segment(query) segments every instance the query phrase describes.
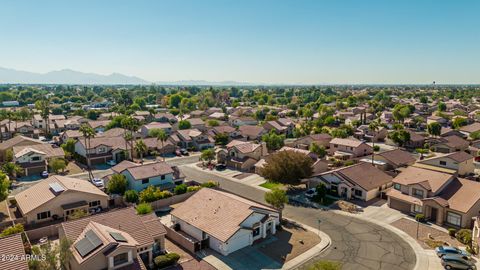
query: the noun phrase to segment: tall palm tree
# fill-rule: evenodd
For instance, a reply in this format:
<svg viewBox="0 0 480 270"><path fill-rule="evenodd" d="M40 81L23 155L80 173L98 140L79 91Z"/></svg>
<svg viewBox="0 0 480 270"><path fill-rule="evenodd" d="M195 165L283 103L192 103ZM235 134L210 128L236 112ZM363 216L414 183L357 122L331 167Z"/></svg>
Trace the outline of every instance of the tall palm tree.
<svg viewBox="0 0 480 270"><path fill-rule="evenodd" d="M141 139L137 141L135 145L135 150L140 157L142 164L143 162L143 154L147 151L147 147L143 140L142 141Z"/></svg>
<svg viewBox="0 0 480 270"><path fill-rule="evenodd" d="M49 129L49 125L50 105L50 100L45 98L37 101L36 100L35 106L40 112L41 117L44 119L45 123L45 134L48 135Z"/></svg>
<svg viewBox="0 0 480 270"><path fill-rule="evenodd" d="M89 157L90 143L91 137L92 139L95 135L95 133L94 129L89 126L85 124L83 124L80 128L79 130L82 134L84 138L85 147L86 149L87 169L90 180L93 178L93 173L92 175Z"/></svg>
<svg viewBox="0 0 480 270"><path fill-rule="evenodd" d="M122 120L121 124L125 131L124 136L126 140L126 141L130 141L130 157L133 157L133 150L134 132L136 132L139 126L138 121L134 118L130 116L129 116Z"/></svg>
<svg viewBox="0 0 480 270"><path fill-rule="evenodd" d="M169 135L162 129L156 128L149 131L149 136L157 139L157 146L159 140L161 143L161 149L160 153L163 154L164 148L164 141L165 143L168 139ZM165 160L165 158L162 154L163 160L164 162Z"/></svg>
<svg viewBox="0 0 480 270"><path fill-rule="evenodd" d="M379 129L379 123L376 121L372 121L369 125L369 131L370 129L373 133L372 142L372 147L375 148L375 136L376 136ZM372 165L374 165L374 156L375 150L373 150L372 153Z"/></svg>

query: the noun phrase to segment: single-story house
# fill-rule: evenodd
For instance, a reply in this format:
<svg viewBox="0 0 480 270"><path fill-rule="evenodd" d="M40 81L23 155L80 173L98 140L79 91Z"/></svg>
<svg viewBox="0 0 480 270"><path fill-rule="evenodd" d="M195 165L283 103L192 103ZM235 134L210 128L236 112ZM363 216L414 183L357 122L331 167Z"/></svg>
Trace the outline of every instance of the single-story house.
<svg viewBox="0 0 480 270"><path fill-rule="evenodd" d="M460 151L456 152L447 154L437 154L436 156L422 160L417 162L414 166L436 170L441 170L445 172L456 173L461 176L469 175L474 173L475 166L473 162L474 162L474 157L466 152Z"/></svg>
<svg viewBox="0 0 480 270"><path fill-rule="evenodd" d="M364 156L371 155L373 152L373 148L369 145L359 140L353 139L334 138L330 141L330 145L329 150L330 155L343 159L349 159Z"/></svg>

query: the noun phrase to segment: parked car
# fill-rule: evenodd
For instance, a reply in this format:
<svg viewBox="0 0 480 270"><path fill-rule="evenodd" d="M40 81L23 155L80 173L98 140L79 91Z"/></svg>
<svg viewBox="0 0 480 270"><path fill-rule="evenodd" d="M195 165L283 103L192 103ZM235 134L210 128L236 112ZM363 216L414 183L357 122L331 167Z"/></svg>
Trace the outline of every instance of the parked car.
<svg viewBox="0 0 480 270"><path fill-rule="evenodd" d="M226 169L226 165L221 163L219 165L218 163L215 167L216 170L221 171Z"/></svg>
<svg viewBox="0 0 480 270"><path fill-rule="evenodd" d="M442 257L446 255L454 255L465 258L467 259L471 257L471 254L467 252L456 247L448 246L441 246L436 248L435 247L435 251L437 255L437 256Z"/></svg>
<svg viewBox="0 0 480 270"><path fill-rule="evenodd" d="M180 148L180 153L185 156L189 156L189 153L186 149L182 148L181 150Z"/></svg>
<svg viewBox="0 0 480 270"><path fill-rule="evenodd" d="M455 255L446 255L442 257L441 262L442 266L446 269L460 269L475 270L477 269L474 263L471 261Z"/></svg>
<svg viewBox="0 0 480 270"><path fill-rule="evenodd" d="M104 186L104 182L103 179L97 178L93 178L91 181L93 185L95 185L97 187L102 187Z"/></svg>
<svg viewBox="0 0 480 270"><path fill-rule="evenodd" d="M310 188L312 189L308 189L305 193L305 197L309 198L310 199L314 197L317 193L315 188Z"/></svg>
<svg viewBox="0 0 480 270"><path fill-rule="evenodd" d="M112 166L118 165L116 164L118 163L114 160L109 160L108 162L107 160L107 165Z"/></svg>
<svg viewBox="0 0 480 270"><path fill-rule="evenodd" d="M181 151L177 149L176 151L175 149L175 155L178 157L182 156L182 155Z"/></svg>
<svg viewBox="0 0 480 270"><path fill-rule="evenodd" d="M46 178L50 175L49 174L48 171L44 171L41 173L41 177Z"/></svg>

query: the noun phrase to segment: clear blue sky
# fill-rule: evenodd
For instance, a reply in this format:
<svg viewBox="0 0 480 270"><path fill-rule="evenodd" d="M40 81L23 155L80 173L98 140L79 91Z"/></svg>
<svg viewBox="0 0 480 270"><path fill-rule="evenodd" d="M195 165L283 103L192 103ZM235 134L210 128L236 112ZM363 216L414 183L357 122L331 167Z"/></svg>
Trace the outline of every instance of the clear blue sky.
<svg viewBox="0 0 480 270"><path fill-rule="evenodd" d="M2 1L0 21L0 66L36 72L44 72L67 68L87 72L106 74L117 72L137 76L152 81L196 80L280 83L429 83L435 80L439 83L480 83L480 1L406 0L385 0L381 1L359 0L318 0L314 1L248 0L143 1L97 0L67 1Z"/></svg>

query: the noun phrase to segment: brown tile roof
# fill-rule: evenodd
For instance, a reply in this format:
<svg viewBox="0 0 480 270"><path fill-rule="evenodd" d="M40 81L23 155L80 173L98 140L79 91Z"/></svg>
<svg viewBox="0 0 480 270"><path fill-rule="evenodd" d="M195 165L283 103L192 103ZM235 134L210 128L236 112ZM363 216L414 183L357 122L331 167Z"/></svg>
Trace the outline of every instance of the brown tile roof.
<svg viewBox="0 0 480 270"><path fill-rule="evenodd" d="M121 149L126 150L125 141L126 140L122 137L124 136L108 137L101 136L99 137L95 137L90 139L90 149L96 148L97 147L101 145L105 145L110 147L114 149ZM85 140L81 139L79 140L80 144L84 146L84 141Z"/></svg>
<svg viewBox="0 0 480 270"><path fill-rule="evenodd" d="M425 138L419 134L413 131L409 130L406 131L410 134L410 141L414 141L413 142L417 141L421 141L425 140Z"/></svg>
<svg viewBox="0 0 480 270"><path fill-rule="evenodd" d="M31 151L44 153L45 154L47 158L60 157L64 157L65 155L64 150L60 147L54 147L50 144L35 144L37 145L19 146L14 146L13 148L13 152L17 158L17 155L21 156Z"/></svg>
<svg viewBox="0 0 480 270"><path fill-rule="evenodd" d="M241 223L254 212L254 208L265 209L269 211L276 212L274 209L254 202L232 194L208 188L203 188L196 193L171 212L172 215L205 232L211 235L221 241L225 242L237 232L240 228Z"/></svg>
<svg viewBox="0 0 480 270"><path fill-rule="evenodd" d="M364 162L358 164L336 170L335 172L339 175L346 180L354 183L362 188L367 191L377 188L387 183L391 182L393 177L387 174L381 170L369 163L362 163Z"/></svg>
<svg viewBox="0 0 480 270"><path fill-rule="evenodd" d="M442 138L446 141L443 143L449 147L454 148L468 147L469 144L468 141L467 141L460 137L455 135L452 135Z"/></svg>
<svg viewBox="0 0 480 270"><path fill-rule="evenodd" d="M83 134L78 130L67 130L61 135L65 134L68 138L78 138L83 136Z"/></svg>
<svg viewBox="0 0 480 270"><path fill-rule="evenodd" d="M405 151L399 149L395 149L393 150L392 150L377 154L379 156L381 156L392 163L396 166L410 165L414 163L416 160L411 154Z"/></svg>
<svg viewBox="0 0 480 270"><path fill-rule="evenodd" d="M178 130L177 133L187 141L192 139L192 137L196 137L201 135L203 133L196 129L187 129L183 130Z"/></svg>
<svg viewBox="0 0 480 270"><path fill-rule="evenodd" d="M72 192L80 192L94 194L100 196L109 197L107 195L88 181L64 176L54 175L42 181L19 193L15 197L16 202L24 215L44 204L49 202L55 198L64 194L68 195L67 191ZM52 183L58 183L64 190L62 193L57 194L51 190L50 185Z"/></svg>
<svg viewBox="0 0 480 270"><path fill-rule="evenodd" d="M279 151L292 151L297 153L301 153L307 155L309 155L313 152L311 152L308 150L307 150L296 148L285 146L278 150Z"/></svg>
<svg viewBox="0 0 480 270"><path fill-rule="evenodd" d="M113 129L109 129L98 135L96 136L109 137L113 137L124 136L125 133L125 129L121 128L111 128Z"/></svg>
<svg viewBox="0 0 480 270"><path fill-rule="evenodd" d="M105 127L112 121L110 120L98 120L94 121L88 121L87 124L94 129L100 127Z"/></svg>
<svg viewBox="0 0 480 270"><path fill-rule="evenodd" d="M337 138L335 138L330 141L331 144L335 144L347 146L352 147L357 147L364 143L363 142L359 140L351 139Z"/></svg>
<svg viewBox="0 0 480 270"><path fill-rule="evenodd" d="M239 127L239 131L240 131L242 135L247 136L253 137L257 137L265 130L264 128L260 126L244 125Z"/></svg>
<svg viewBox="0 0 480 270"><path fill-rule="evenodd" d="M164 162L159 161L157 162L146 164L139 164L136 166L127 168L126 170L133 176L135 180L138 180L152 177L157 176L169 174L173 174L173 170L171 166Z"/></svg>
<svg viewBox="0 0 480 270"><path fill-rule="evenodd" d="M457 162L463 162L467 160L473 159L475 158L471 155L463 151L457 151L459 152L454 152L446 155L445 157L448 157L452 159Z"/></svg>
<svg viewBox="0 0 480 270"><path fill-rule="evenodd" d="M199 125L203 125L205 124L203 120L200 118L189 118L191 119L187 119L188 123L189 121L192 126Z"/></svg>
<svg viewBox="0 0 480 270"><path fill-rule="evenodd" d="M438 196L448 201L448 205L451 209L466 213L480 200L480 182L459 178L453 180Z"/></svg>
<svg viewBox="0 0 480 270"><path fill-rule="evenodd" d="M153 122L151 123L150 123L146 125L144 125L145 128L150 129L158 128L161 129L165 129L172 128L171 124L169 123Z"/></svg>
<svg viewBox="0 0 480 270"><path fill-rule="evenodd" d="M478 122L474 122L476 123L473 123L469 125L461 127L459 130L464 132L471 133L476 132L474 131L479 131L480 129L480 123Z"/></svg>
<svg viewBox="0 0 480 270"><path fill-rule="evenodd" d="M67 238L72 239L77 239L86 227L91 221L128 233L141 246L153 244L155 238L166 234L165 229L156 215L152 213L141 217L137 215L135 210L133 207L129 207L118 210L114 210L101 214L92 215L81 219L65 222L61 224Z"/></svg>
<svg viewBox="0 0 480 270"><path fill-rule="evenodd" d="M315 141L322 141L326 140L330 141L332 139L331 135L324 133L320 133L322 134L313 134L308 136L311 138Z"/></svg>
<svg viewBox="0 0 480 270"><path fill-rule="evenodd" d="M274 121L268 121L267 123L275 129L281 131L286 129L286 127L280 125L278 122Z"/></svg>
<svg viewBox="0 0 480 270"><path fill-rule="evenodd" d="M213 127L213 129L217 134L220 133L231 133L235 131L236 129L232 127L227 125L222 125L224 126L219 126Z"/></svg>
<svg viewBox="0 0 480 270"><path fill-rule="evenodd" d="M119 173L123 171L128 168L137 166L138 164L131 161L125 160L124 160L119 163L111 168L111 170L117 173Z"/></svg>
<svg viewBox="0 0 480 270"><path fill-rule="evenodd" d="M254 151L259 147L262 145L251 142L248 142L236 140L234 140L230 142L230 143L226 145L227 149L234 148L241 152L242 153L250 153Z"/></svg>
<svg viewBox="0 0 480 270"><path fill-rule="evenodd" d="M28 264L28 260L22 259L25 255L25 252L22 239L21 234L12 235L0 238L0 254L6 256L18 256L19 259L10 260L8 259L4 260L0 260L0 269L5 270L29 270Z"/></svg>
<svg viewBox="0 0 480 270"><path fill-rule="evenodd" d="M423 182L428 182L428 185L433 193L435 193L441 189L453 176L450 174L435 171L411 166L406 168L398 175L393 179L393 182L405 185L419 184ZM423 184L425 188L427 185Z"/></svg>
<svg viewBox="0 0 480 270"><path fill-rule="evenodd" d="M16 136L14 137L1 143L0 144L0 150L6 150L11 148L16 145L25 141L28 141L30 145L38 144L42 144L42 142L38 140L27 137L21 136Z"/></svg>

